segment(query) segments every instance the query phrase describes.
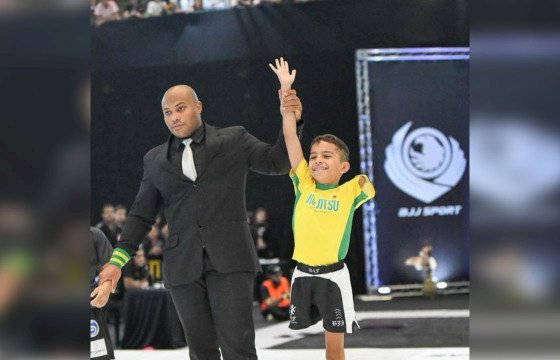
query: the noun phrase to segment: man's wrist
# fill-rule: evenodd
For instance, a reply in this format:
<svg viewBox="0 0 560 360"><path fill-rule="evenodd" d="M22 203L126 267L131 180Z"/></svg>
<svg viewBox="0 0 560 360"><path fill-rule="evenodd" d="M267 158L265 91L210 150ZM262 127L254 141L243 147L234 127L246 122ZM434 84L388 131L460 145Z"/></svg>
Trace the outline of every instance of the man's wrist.
<svg viewBox="0 0 560 360"><path fill-rule="evenodd" d="M131 256L124 249L120 248L119 248L114 249L114 250L109 262L109 263L121 268L131 259Z"/></svg>

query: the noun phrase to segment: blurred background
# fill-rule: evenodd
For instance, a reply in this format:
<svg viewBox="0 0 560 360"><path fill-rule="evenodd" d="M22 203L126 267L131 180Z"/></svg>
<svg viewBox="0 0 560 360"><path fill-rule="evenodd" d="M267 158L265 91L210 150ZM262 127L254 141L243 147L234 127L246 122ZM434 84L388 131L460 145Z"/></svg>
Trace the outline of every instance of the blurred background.
<svg viewBox="0 0 560 360"><path fill-rule="evenodd" d="M471 158L470 177L471 215L470 219L472 284L471 291L471 344L474 354L496 357L505 354L511 358L545 358L556 357L560 354L554 334L558 332L559 278L559 266L556 260L559 254L560 186L560 137L556 94L560 85L557 65L560 58L558 51L559 31L557 19L549 15L558 9L558 4L514 1L504 7L498 2L488 3L473 12L471 27L471 53L473 60L471 70L471 105L470 140Z"/></svg>

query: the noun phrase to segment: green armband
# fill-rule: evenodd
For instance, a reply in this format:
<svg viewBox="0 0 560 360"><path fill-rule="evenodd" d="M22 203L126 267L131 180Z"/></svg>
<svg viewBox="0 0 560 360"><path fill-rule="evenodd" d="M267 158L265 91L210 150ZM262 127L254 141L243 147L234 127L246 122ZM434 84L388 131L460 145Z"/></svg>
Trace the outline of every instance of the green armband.
<svg viewBox="0 0 560 360"><path fill-rule="evenodd" d="M109 262L110 263L117 266L121 268L129 261L131 257L130 256L126 251L120 248L115 248Z"/></svg>

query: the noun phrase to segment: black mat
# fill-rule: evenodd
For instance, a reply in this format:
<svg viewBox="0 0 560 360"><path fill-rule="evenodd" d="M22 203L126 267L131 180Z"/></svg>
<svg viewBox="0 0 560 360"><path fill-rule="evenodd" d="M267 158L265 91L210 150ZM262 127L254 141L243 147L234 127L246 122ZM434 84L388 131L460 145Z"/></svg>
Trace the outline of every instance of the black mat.
<svg viewBox="0 0 560 360"><path fill-rule="evenodd" d="M421 319L365 319L360 322L361 329L353 334L347 334L345 338L345 348L377 347L382 348L438 347L469 347L469 318L423 318ZM356 311L388 311L411 310L469 309L469 295L449 295L438 297L432 300L420 297L399 298L388 301L363 301L355 300ZM314 334L302 332L304 338L279 345L274 349L311 349L324 348L324 334ZM268 322L260 315L260 310L256 308L254 314L256 329L268 326L278 324L276 321ZM288 326L287 320L284 325Z"/></svg>
<svg viewBox="0 0 560 360"><path fill-rule="evenodd" d="M370 319L359 322L361 329L355 333L345 335L345 348L362 348L366 347L391 348L434 347L467 347L469 343L469 318L431 318L429 319ZM306 334L303 338L274 347L274 349L313 349L324 348L324 334Z"/></svg>
<svg viewBox="0 0 560 360"><path fill-rule="evenodd" d="M468 294L460 294L458 295L441 295L432 300L432 299L421 297L410 297L396 298L392 300L384 301L366 301L366 302L355 299L355 307L356 311L375 311L398 310L417 310L440 309L469 309L469 298Z"/></svg>

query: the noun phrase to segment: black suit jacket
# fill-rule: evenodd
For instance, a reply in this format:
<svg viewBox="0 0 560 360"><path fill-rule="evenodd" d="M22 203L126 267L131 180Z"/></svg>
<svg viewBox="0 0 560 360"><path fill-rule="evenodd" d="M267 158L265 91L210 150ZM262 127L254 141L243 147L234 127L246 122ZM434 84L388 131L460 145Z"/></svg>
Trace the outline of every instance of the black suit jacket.
<svg viewBox="0 0 560 360"><path fill-rule="evenodd" d="M144 172L139 191L130 211L118 245L132 255L152 225L159 209L163 205L169 226L169 237L164 246L163 277L166 286L170 287L192 282L200 277L203 267L203 249L205 249L215 269L220 272L251 271L257 272L261 270L246 216L245 186L248 169L262 174L277 175L289 173L290 165L284 140L281 132L275 145L263 143L239 126L220 128L206 124L205 150L195 157L197 176L195 183L183 175L181 168L175 166L166 158L173 136L169 141L150 150L144 157Z"/></svg>

